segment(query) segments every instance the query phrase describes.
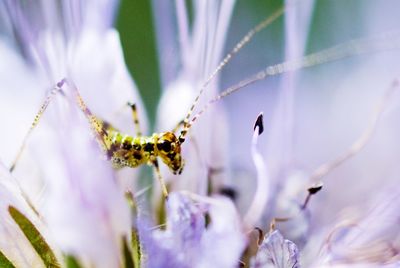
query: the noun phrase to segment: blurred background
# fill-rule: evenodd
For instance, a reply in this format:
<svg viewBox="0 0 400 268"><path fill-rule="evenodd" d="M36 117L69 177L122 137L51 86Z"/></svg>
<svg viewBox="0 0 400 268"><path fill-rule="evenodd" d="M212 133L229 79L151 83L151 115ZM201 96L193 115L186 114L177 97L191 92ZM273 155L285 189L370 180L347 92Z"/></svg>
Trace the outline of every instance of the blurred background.
<svg viewBox="0 0 400 268"><path fill-rule="evenodd" d="M157 50L157 40L154 10L153 6L161 5L159 1L142 1L122 0L116 19L116 26L120 34L126 62L131 73L137 84L145 104L150 121L154 124L155 120L157 105L161 91L160 60ZM310 31L306 51L312 52L354 38L363 36L365 32L365 23L368 18L368 9L376 2L369 0L317 0L315 5L310 24ZM245 48L232 63L228 65L222 73L223 77L222 82L224 86L237 82L237 80L226 81L232 72L245 69L248 75L260 69L268 64L274 64L284 60L284 21L282 17L267 29L257 35L254 41ZM260 0L242 1L238 0L235 6L229 29L226 47L226 52L234 46L247 31L263 19L283 5L284 1L279 0L273 1ZM388 7L394 1L383 0ZM177 36L169 36L177 43ZM174 10L165 10L165 12L174 12ZM192 1L185 1L189 6ZM170 53L177 53L177 51L170 51ZM242 78L247 74L243 73Z"/></svg>
<svg viewBox="0 0 400 268"><path fill-rule="evenodd" d="M75 51L79 61L63 62L54 49L64 56L69 52L62 44L58 47L58 36L49 35L51 47L39 42L37 47L55 61L53 68L64 76L69 67L85 101L93 112L123 132L134 135L131 110L125 105L128 100L137 101L144 130L148 119L149 127L145 134L171 130L188 110L202 82L207 78L221 58L237 44L250 29L285 5L291 6L285 14L255 36L223 69L219 77L206 90L197 109L201 109L216 94L269 66L343 44L348 48L355 44L368 45L379 39L374 50L356 57L354 50L345 57L335 61L268 78L251 85L216 103L195 123L182 148L186 166L181 176L173 176L166 165L159 165L171 191L187 190L202 195L218 192L220 186L231 186L237 193L237 205L241 216L245 216L259 186L259 167L264 164L268 174L262 178L268 185L260 192L269 199L257 209L263 214L254 225L267 230L272 217L292 215L300 211L315 171L324 164L341 158L346 160L321 178L324 184L323 190L313 198L307 210L294 220L279 226L284 236L302 247L313 235L322 240L341 220L355 223L354 216L366 217L376 198L386 208L392 201L384 198L390 194L399 195L400 157L400 98L398 83L400 35L398 13L400 2L396 0L236 0L231 16L224 13L223 6L234 1L178 1L162 0L144 1L122 0L116 13L115 24L121 39L124 57L121 58L117 32L107 29L114 2L105 1L94 17L101 27L95 27L99 40L83 33L83 51ZM65 206L65 199L50 187L48 191L34 180L43 178L68 198L69 190L62 185L71 177L91 196L95 196L94 205L110 193L107 184L99 183L103 172L93 164L109 169L108 183L114 183L114 176L119 177L123 190L127 187L135 192L154 186L155 196L162 205L163 196L158 193L151 167L119 170L115 173L89 150L73 144L64 133L68 130L91 141L86 119L77 110L79 128L63 127L56 116L48 118L54 131L46 131L46 127L38 127L31 137L32 157L26 152L28 165L20 165L21 176L17 170L13 175L24 180L24 185L37 199L57 211L57 205ZM32 64L19 54L30 47L16 46L20 41L31 41L29 33L21 32L0 21L0 30L10 35L0 67L1 95L3 131L0 140L6 163L11 162L43 97L31 89L48 89L48 81L30 69ZM375 225L359 236L364 240L376 237L391 240L391 235L398 232L398 209L395 203L390 213L377 213ZM80 9L79 4L88 4L87 14L98 5L97 1L79 2L64 1L49 7L49 22L45 27L64 31L63 17L56 12L60 3ZM261 110L264 114L265 132L259 137L257 147L264 160L256 169L253 159L252 150L253 124ZM186 54L182 52L176 3L186 3L188 37L193 43ZM78 173L59 180L51 172L63 172L62 167L69 161L60 161L50 153L76 161L78 168L64 167ZM35 10L48 5L36 6L34 1L20 1L34 22L42 14ZM120 210L114 208L113 200L123 203L122 194L104 199L108 210L118 214ZM357 144L372 124L371 134L361 150L348 150L352 145ZM215 34L215 21L225 14L226 29L221 36ZM140 98L125 70L124 60L140 93ZM377 115L377 108L392 86L392 92ZM38 67L54 86L52 73ZM77 203L78 210L84 215L91 211ZM53 141L42 137L41 132L53 135ZM198 3L204 12L199 15L194 3ZM64 117L66 127L76 122ZM211 191L209 185L218 180L219 184ZM21 17L10 14L10 18L18 22ZM42 191L58 202L48 201ZM381 49L393 43L395 49ZM196 18L208 25L195 24ZM85 176L86 172L96 171L95 175ZM64 157L64 146L71 152ZM348 43L356 39L364 39L359 43ZM61 214L70 220L78 217ZM386 232L384 228L387 222L391 230ZM10 11L0 9L0 16ZM212 174L213 168L223 174ZM7 16L1 16L1 20L7 21ZM218 42L224 45L220 52ZM141 99L146 107L141 109Z"/></svg>

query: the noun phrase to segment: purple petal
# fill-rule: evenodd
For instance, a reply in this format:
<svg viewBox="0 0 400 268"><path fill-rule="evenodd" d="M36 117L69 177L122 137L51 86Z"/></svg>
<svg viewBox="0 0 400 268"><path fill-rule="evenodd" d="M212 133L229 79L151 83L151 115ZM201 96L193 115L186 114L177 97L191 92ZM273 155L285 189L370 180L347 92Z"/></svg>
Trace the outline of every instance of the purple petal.
<svg viewBox="0 0 400 268"><path fill-rule="evenodd" d="M238 214L234 205L230 199L224 197L220 197L215 199L216 202L211 204L209 211L211 222L206 231L202 240L202 252L199 256L199 263L197 267L219 267L224 268L237 267L241 256L247 243L243 227Z"/></svg>
<svg viewBox="0 0 400 268"><path fill-rule="evenodd" d="M187 242L198 242L201 238L202 234L205 229L205 217L204 219L205 208L202 208L193 204L193 202L181 195L175 194L171 194L167 204L167 213L168 217L167 226L167 231L171 232L183 243L181 246L182 250L188 247Z"/></svg>
<svg viewBox="0 0 400 268"><path fill-rule="evenodd" d="M148 267L160 267L170 263L170 267L190 267L191 260L195 260L201 252L200 242L205 229L205 219L204 217L205 209L195 204L185 196L175 193L171 193L168 200L167 207L167 226L165 231L161 230L155 230L150 234L145 229L144 223L139 224L140 232L140 236L144 238L143 244L147 255L152 257L147 260Z"/></svg>
<svg viewBox="0 0 400 268"><path fill-rule="evenodd" d="M260 247L256 256L252 258L250 267L255 268L300 268L299 259L299 253L296 245L292 242L288 240L285 240L278 230L276 230L271 233L265 236L264 240Z"/></svg>
<svg viewBox="0 0 400 268"><path fill-rule="evenodd" d="M188 267L184 262L180 256L179 251L175 251L171 249L172 244L172 239L170 236L166 236L163 232L156 234L157 231L152 230L151 225L145 220L139 218L138 225L139 237L141 245L143 248L143 261L146 268L170 267L183 268Z"/></svg>
<svg viewBox="0 0 400 268"><path fill-rule="evenodd" d="M171 193L168 201L167 218L167 225L166 230L157 230L150 232L146 225L139 224L140 235L142 238L146 255L146 266L151 267L219 267L223 268L234 267L238 264L240 257L245 246L245 238L235 207L229 199L223 198L212 199L209 204L197 203L185 196L177 193ZM208 212L210 219L210 224L205 228L205 220L206 212Z"/></svg>

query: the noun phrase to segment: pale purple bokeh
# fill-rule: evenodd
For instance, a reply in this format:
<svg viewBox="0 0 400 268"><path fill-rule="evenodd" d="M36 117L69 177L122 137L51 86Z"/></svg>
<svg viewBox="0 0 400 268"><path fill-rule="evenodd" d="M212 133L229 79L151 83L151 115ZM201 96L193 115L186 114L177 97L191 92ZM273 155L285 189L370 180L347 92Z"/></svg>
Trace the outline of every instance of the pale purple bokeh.
<svg viewBox="0 0 400 268"><path fill-rule="evenodd" d="M152 227L153 215L138 222L150 268L169 263L174 267L190 267L194 262L199 267L236 267L246 245L248 230L257 226L267 231L273 216L288 216L290 221L276 223L277 230L267 234L253 260L255 267L283 267L301 264L305 267L342 266L369 267L380 266L395 267L399 262L399 193L396 189L399 179L400 144L398 140L399 93L395 90L379 115L379 119L364 147L321 178L324 183L322 191L312 198L307 208L302 207L308 188L314 182L310 175L322 165L343 154L361 135L375 117L374 110L392 84L396 90L399 52L395 50L368 54L273 77L242 90L210 108L195 124L183 147L186 165L182 176L172 176L165 166L161 172L174 191L185 190L191 193L172 193L167 203L167 225L165 231ZM137 91L126 70L117 32L110 28L116 5L115 1L62 2L59 8L54 5L18 6L19 2L7 1L1 4L2 30L9 34L14 25L18 39L1 39L0 50L3 60L0 64L1 104L5 131L1 132L2 160L7 164L11 161L44 94L66 76L74 82L93 111L125 132L133 132L130 110L123 107L128 100L140 103ZM85 264L92 263L99 268L121 265L120 239L128 233L132 223L129 210L124 200L119 178L126 178L128 174L115 174L103 159L87 128L86 121L67 93L67 98L58 97L44 119L43 126L32 135L30 152L37 160L34 164L24 157L22 168L16 169L16 177L45 217L51 242L64 252L78 255ZM170 131L185 115L200 87L223 57L225 38L230 49L247 30L273 10L251 10L251 6L233 1L194 1L193 24L189 23L186 1L176 0L175 5L153 1L158 34L163 94L159 107L158 131ZM262 68L356 38L396 31L399 26L397 11L400 6L395 0L372 1L291 1L285 16L258 35L225 69L210 85L196 107L195 114L224 86L231 85ZM233 187L238 193L236 204L222 196L205 197L209 177L215 193L223 186ZM254 118L264 110L265 130L262 136L252 138ZM12 204L14 196L7 190L2 193ZM283 257L283 263L273 262L269 256ZM205 213L210 215L211 223L205 228ZM20 123L16 124L9 114L14 114ZM223 171L212 175L212 169ZM72 83L62 88L67 92ZM258 208L257 213L246 214Z"/></svg>

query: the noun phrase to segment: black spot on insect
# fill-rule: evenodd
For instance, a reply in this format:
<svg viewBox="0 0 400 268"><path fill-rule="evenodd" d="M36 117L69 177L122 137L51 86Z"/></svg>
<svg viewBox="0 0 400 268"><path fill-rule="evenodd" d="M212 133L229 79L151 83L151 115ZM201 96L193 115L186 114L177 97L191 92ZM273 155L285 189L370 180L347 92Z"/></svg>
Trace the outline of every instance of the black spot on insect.
<svg viewBox="0 0 400 268"><path fill-rule="evenodd" d="M175 158L176 154L174 153L169 153L167 156L172 162Z"/></svg>
<svg viewBox="0 0 400 268"><path fill-rule="evenodd" d="M132 144L129 142L125 142L122 144L122 148L126 150L130 150L132 148Z"/></svg>
<svg viewBox="0 0 400 268"><path fill-rule="evenodd" d="M141 150L141 146L138 144L133 144L133 149L137 151L140 151Z"/></svg>
<svg viewBox="0 0 400 268"><path fill-rule="evenodd" d="M144 147L144 151L149 152L155 151L154 150L154 144L150 143L146 143Z"/></svg>
<svg viewBox="0 0 400 268"><path fill-rule="evenodd" d="M135 153L134 151L133 156L136 160L141 160L142 159L142 155L140 153L136 152Z"/></svg>
<svg viewBox="0 0 400 268"><path fill-rule="evenodd" d="M168 141L163 141L165 142L158 143L157 146L158 150L165 151L163 152L167 152L171 151L171 143Z"/></svg>

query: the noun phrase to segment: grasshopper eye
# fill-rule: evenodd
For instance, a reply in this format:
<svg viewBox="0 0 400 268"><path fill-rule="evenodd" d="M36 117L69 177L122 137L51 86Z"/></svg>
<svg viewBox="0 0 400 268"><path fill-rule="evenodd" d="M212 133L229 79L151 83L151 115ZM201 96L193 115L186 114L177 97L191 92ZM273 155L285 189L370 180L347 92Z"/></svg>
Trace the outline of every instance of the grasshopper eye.
<svg viewBox="0 0 400 268"><path fill-rule="evenodd" d="M162 151L166 152L170 152L171 150L171 142L167 141L163 141L163 142L157 144L157 148Z"/></svg>

